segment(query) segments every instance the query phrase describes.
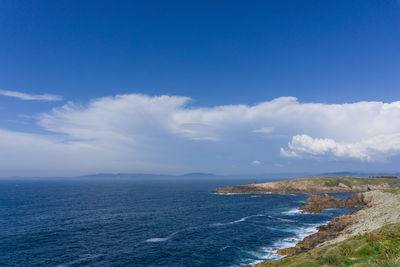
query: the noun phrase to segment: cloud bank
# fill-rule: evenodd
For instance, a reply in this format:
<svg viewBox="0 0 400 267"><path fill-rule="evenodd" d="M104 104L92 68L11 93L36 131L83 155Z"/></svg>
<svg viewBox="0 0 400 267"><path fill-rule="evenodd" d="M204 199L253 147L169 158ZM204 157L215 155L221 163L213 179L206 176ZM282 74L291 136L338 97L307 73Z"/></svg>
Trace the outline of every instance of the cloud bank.
<svg viewBox="0 0 400 267"><path fill-rule="evenodd" d="M299 158L349 159L359 161L385 161L392 156L400 154L400 102L385 103L381 102L362 102L343 104L302 103L293 97L283 97L253 105L229 105L210 107L190 107L191 98L180 96L151 96L135 94L129 94L95 99L84 106L71 102L40 115L37 124L46 134L32 134L15 132L4 129L0 131L0 156L6 160L0 165L12 164L22 156L25 160L19 162L20 166L24 164L33 169L43 168L47 160L60 168L67 166L78 171L132 171L137 170L174 171L181 170L186 166L190 171L199 166L195 162L202 162L203 166L227 157L236 162L243 160L243 166L253 161L254 157L262 159L263 165L269 166L263 156L270 158L270 166L274 157L282 159Z"/></svg>
<svg viewBox="0 0 400 267"><path fill-rule="evenodd" d="M19 92L14 91L0 90L0 95L17 98L23 100L29 100L48 101L59 101L64 99L61 96L49 94L30 94Z"/></svg>
<svg viewBox="0 0 400 267"><path fill-rule="evenodd" d="M142 141L160 133L165 135L176 136L191 140L218 141L237 138L242 135L261 134L270 135L276 133L287 135L295 133L288 145L288 149L281 148L281 155L300 157L308 154L313 156L324 155L331 155L337 157L346 157L369 161L392 155L400 152L400 102L387 103L377 102L362 102L345 104L299 103L296 98L290 97L279 98L252 106L241 105L218 106L211 108L191 108L187 106L191 99L186 97L166 96L151 97L143 95L122 95L114 97L108 97L94 100L88 106L84 107L70 103L47 114L42 115L39 124L48 131L66 134L70 137L79 139L105 141L109 139L114 142L131 143Z"/></svg>

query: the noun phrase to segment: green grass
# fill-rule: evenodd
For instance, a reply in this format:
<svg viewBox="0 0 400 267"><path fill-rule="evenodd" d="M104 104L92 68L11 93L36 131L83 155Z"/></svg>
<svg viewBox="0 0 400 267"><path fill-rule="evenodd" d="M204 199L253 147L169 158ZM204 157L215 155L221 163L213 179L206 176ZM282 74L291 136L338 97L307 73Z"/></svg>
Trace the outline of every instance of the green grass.
<svg viewBox="0 0 400 267"><path fill-rule="evenodd" d="M267 261L256 266L278 266L297 267L330 266L344 266L365 267L369 266L376 267L400 267L400 223L386 226L373 232L353 237L342 242L314 249L300 254L275 261Z"/></svg>
<svg viewBox="0 0 400 267"><path fill-rule="evenodd" d="M367 185L376 185L384 183L386 183L392 187L400 187L400 178L368 178L348 177L310 177L306 178L297 179L295 180L311 181L315 182L315 183L329 187L334 187L339 186L340 182L341 183L349 187Z"/></svg>
<svg viewBox="0 0 400 267"><path fill-rule="evenodd" d="M391 188L389 189L385 189L382 191L395 194L400 194L400 188Z"/></svg>

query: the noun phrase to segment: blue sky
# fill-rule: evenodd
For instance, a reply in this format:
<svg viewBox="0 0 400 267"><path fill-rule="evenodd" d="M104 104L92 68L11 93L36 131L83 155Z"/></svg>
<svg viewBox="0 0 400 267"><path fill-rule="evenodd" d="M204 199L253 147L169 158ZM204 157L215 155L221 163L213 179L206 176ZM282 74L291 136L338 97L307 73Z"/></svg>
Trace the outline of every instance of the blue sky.
<svg viewBox="0 0 400 267"><path fill-rule="evenodd" d="M70 175L100 172L153 172L178 173L190 171L233 173L362 170L373 171L397 171L400 160L400 109L399 99L400 71L400 1L4 1L0 1L0 144L0 176L19 175Z"/></svg>

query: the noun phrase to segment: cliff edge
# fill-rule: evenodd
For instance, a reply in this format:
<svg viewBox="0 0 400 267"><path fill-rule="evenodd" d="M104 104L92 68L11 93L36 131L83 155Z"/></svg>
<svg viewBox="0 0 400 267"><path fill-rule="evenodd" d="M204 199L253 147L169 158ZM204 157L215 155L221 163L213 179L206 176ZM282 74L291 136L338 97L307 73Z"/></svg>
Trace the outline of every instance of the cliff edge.
<svg viewBox="0 0 400 267"><path fill-rule="evenodd" d="M294 247L285 249L281 249L277 251L279 255L289 255L281 260L264 262L256 266L354 266L400 266L400 189L388 189L379 191L372 191L352 196L345 200L335 200L328 196L313 196L309 203L306 207L313 209L313 203L331 203L326 207L329 208L333 205L349 205L353 204L361 209L343 215L336 218L327 224L318 227L318 232L305 238ZM320 206L314 211L321 210Z"/></svg>

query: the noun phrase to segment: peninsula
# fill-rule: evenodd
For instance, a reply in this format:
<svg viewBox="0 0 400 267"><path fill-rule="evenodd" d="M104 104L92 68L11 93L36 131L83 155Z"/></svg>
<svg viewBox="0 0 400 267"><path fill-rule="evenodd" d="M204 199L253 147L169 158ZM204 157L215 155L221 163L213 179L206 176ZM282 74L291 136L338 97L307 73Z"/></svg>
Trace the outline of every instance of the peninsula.
<svg viewBox="0 0 400 267"><path fill-rule="evenodd" d="M371 178L341 177L309 177L307 178L303 178L284 181L261 183L257 183L246 185L242 185L220 188L215 189L218 194L259 194L266 193L289 194L303 194L339 193L364 192L374 190L378 190L392 188L400 188L400 179L395 177Z"/></svg>

